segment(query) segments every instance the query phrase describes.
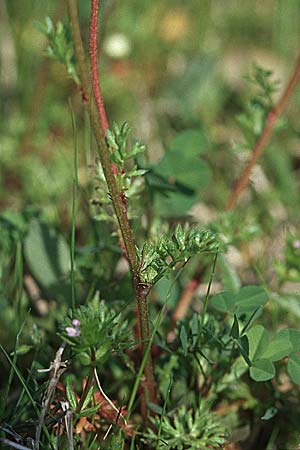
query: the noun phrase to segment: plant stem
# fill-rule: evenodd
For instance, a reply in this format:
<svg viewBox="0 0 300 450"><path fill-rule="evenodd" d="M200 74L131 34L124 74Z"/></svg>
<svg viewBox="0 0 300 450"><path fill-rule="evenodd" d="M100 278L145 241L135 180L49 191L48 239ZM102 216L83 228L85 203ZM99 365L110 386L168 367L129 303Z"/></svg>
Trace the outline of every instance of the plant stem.
<svg viewBox="0 0 300 450"><path fill-rule="evenodd" d="M100 85L99 81L98 58L98 43L97 39L98 35L98 27L99 5L99 0L92 0L91 14L90 19L90 33L89 46L91 66L92 82L93 90L101 125L103 135L105 136L106 132L109 127L108 121L107 117Z"/></svg>
<svg viewBox="0 0 300 450"><path fill-rule="evenodd" d="M71 233L70 260L71 264L71 301L72 310L74 313L76 302L76 298L75 261L75 252L76 230L76 221L77 205L78 183L78 146L77 129L75 117L71 102L70 103L71 117L72 125L74 140L74 151L73 174L73 181L72 204L72 210Z"/></svg>
<svg viewBox="0 0 300 450"><path fill-rule="evenodd" d="M92 0L92 5L90 29L90 50L91 66L92 86L94 95L89 99L90 85L90 79L87 67L84 49L81 37L78 14L77 0L68 0L69 13L73 36L75 53L77 60L79 74L82 84L83 98L90 101L90 117L91 123L98 147L100 160L115 213L117 217L125 248L132 276L138 312L138 318L140 334L142 341L142 353L150 338L148 306L147 296L150 289L143 289L144 285L140 281L139 265L135 243L132 236L132 232L127 213L124 193L119 191L116 181L114 168L112 166L107 145L104 136L108 126L108 122L105 111L99 80L97 49L98 15L98 0ZM155 401L155 386L151 354L149 354L145 368L145 377L146 379L144 393L147 400Z"/></svg>
<svg viewBox="0 0 300 450"><path fill-rule="evenodd" d="M290 79L279 100L273 109L268 113L265 125L261 134L254 148L251 156L240 177L236 182L226 206L226 210L233 210L240 195L246 188L249 182L249 178L253 167L265 148L271 136L274 125L283 113L285 110L289 100L300 78L300 53L299 55L294 68Z"/></svg>

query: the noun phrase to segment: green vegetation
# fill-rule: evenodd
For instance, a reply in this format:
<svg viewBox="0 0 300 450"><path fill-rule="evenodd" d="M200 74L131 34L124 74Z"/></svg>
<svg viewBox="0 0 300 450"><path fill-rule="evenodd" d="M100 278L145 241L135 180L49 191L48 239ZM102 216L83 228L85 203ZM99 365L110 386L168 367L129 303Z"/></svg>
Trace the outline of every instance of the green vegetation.
<svg viewBox="0 0 300 450"><path fill-rule="evenodd" d="M0 126L0 307L2 324L0 330L0 448L13 449L205 450L209 449L262 450L299 448L300 318L299 146L300 6L298 0L278 0L237 2L157 0L62 2L0 0L0 87L2 120Z"/></svg>

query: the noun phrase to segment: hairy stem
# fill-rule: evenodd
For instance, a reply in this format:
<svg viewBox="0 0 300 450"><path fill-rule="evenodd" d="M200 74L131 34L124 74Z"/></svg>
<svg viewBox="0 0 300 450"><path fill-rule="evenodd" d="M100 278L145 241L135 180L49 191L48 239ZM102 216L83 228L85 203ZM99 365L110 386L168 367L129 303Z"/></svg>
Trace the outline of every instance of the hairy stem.
<svg viewBox="0 0 300 450"><path fill-rule="evenodd" d="M90 35L89 46L91 66L92 82L93 90L101 125L103 135L105 136L106 132L109 127L108 121L107 117L100 85L99 80L98 57L98 42L97 38L98 34L98 24L99 8L99 4L98 0L92 0L92 5L90 21Z"/></svg>
<svg viewBox="0 0 300 450"><path fill-rule="evenodd" d="M245 190L249 182L249 178L253 167L269 141L273 130L274 125L283 113L285 110L289 100L300 78L300 55L299 55L290 79L279 100L273 109L268 113L263 131L254 148L251 156L240 177L236 182L226 206L226 210L230 210L234 209L238 199L243 191Z"/></svg>
<svg viewBox="0 0 300 450"><path fill-rule="evenodd" d="M98 10L99 12L98 0L92 0L92 6L90 28L90 42L91 82L88 72L84 49L82 42L79 23L78 13L77 0L68 0L69 13L73 36L75 53L77 59L79 74L82 85L83 95L85 99L89 99L90 105L90 119L98 148L100 160L115 213L117 217L125 248L132 276L135 292L137 307L139 312L138 316L140 335L143 343L142 350L150 338L148 306L147 296L141 295L141 287L139 269L139 265L135 243L133 239L131 228L127 213L124 193L120 192L117 186L114 169L109 156L109 151L104 136L108 126L108 122L106 114L99 81L98 62L97 40L98 28ZM145 377L146 379L144 393L147 400L155 401L155 390L153 368L150 355L145 368ZM90 97L91 86L92 82L93 94Z"/></svg>

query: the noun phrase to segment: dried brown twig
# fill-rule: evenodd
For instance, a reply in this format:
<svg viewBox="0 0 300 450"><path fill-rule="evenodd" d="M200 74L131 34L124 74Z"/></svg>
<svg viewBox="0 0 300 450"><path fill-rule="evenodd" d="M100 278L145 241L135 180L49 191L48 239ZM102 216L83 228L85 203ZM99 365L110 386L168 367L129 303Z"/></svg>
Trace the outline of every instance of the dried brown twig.
<svg viewBox="0 0 300 450"><path fill-rule="evenodd" d="M34 450L38 450L39 448L41 433L45 418L47 412L51 404L55 391L57 385L62 374L67 368L67 361L62 362L62 355L64 351L65 347L65 342L59 348L56 354L54 361L50 365L50 369L43 369L38 371L45 372L50 371L49 382L48 386L44 394L44 397L42 403L42 409L39 421L36 432L35 443Z"/></svg>

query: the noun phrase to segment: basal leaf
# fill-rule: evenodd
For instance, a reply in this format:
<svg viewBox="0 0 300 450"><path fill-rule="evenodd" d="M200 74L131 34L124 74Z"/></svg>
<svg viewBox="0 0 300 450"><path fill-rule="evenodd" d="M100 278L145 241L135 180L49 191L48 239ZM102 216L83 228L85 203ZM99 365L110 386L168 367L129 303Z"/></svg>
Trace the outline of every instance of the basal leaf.
<svg viewBox="0 0 300 450"><path fill-rule="evenodd" d="M210 305L211 305L216 309L221 312L226 313L230 311L233 311L235 303L235 294L232 293L227 291L223 291L216 294L210 299Z"/></svg>
<svg viewBox="0 0 300 450"><path fill-rule="evenodd" d="M259 359L255 361L254 361L250 369L250 375L253 380L258 381L265 381L269 380L273 378L275 374L275 368L271 361L267 359Z"/></svg>
<svg viewBox="0 0 300 450"><path fill-rule="evenodd" d="M257 286L247 286L242 288L236 293L225 291L219 293L215 295L211 298L211 303L213 307L222 312L235 312L238 318L244 315L247 315L247 317L252 314L267 302L268 298L265 292L261 287Z"/></svg>
<svg viewBox="0 0 300 450"><path fill-rule="evenodd" d="M288 339L291 343L293 347L293 351L298 352L300 352L300 330L287 328L286 329L280 330L278 334L277 335L278 338L284 338Z"/></svg>
<svg viewBox="0 0 300 450"><path fill-rule="evenodd" d="M267 348L269 344L269 334L262 325L254 325L247 333L249 344L249 356L251 361L254 361L258 359L263 355Z"/></svg>
<svg viewBox="0 0 300 450"><path fill-rule="evenodd" d="M248 286L241 288L236 297L236 305L238 317L239 316L246 313L250 313L250 314L254 311L260 306L264 305L268 301L268 297L264 289L258 286Z"/></svg>
<svg viewBox="0 0 300 450"><path fill-rule="evenodd" d="M288 355L293 348L292 344L289 340L282 337L280 337L270 342L267 348L263 354L262 353L262 358L271 360L272 361L276 361Z"/></svg>

